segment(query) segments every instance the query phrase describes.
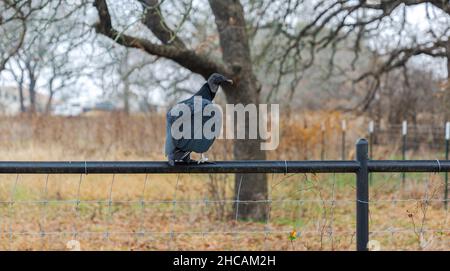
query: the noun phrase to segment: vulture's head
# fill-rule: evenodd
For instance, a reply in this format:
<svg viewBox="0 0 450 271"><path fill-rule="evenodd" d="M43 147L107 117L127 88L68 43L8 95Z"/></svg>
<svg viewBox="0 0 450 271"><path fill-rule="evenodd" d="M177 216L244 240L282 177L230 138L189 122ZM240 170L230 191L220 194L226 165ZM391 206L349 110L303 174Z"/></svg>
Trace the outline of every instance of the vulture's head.
<svg viewBox="0 0 450 271"><path fill-rule="evenodd" d="M233 84L233 81L218 73L213 73L208 79L207 81L212 92L215 93L216 93L219 87L220 86L225 84L229 84L229 85Z"/></svg>

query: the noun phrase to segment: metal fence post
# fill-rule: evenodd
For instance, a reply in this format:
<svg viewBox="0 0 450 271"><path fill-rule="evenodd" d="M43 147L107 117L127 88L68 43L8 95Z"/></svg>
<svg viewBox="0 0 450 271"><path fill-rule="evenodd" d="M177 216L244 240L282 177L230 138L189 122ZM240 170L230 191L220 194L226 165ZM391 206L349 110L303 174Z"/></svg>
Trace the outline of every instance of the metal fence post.
<svg viewBox="0 0 450 271"><path fill-rule="evenodd" d="M305 141L304 139L304 152L303 150L304 154L304 160L308 160L308 137ZM308 132L308 124L305 118L304 123L304 132L307 136Z"/></svg>
<svg viewBox="0 0 450 271"><path fill-rule="evenodd" d="M402 124L402 137L403 141L402 148L402 160L405 160L406 158L406 152L407 146L406 148L407 142L407 121L403 121ZM405 172L402 172L402 184L403 188L405 184L405 179L406 175Z"/></svg>
<svg viewBox="0 0 450 271"><path fill-rule="evenodd" d="M325 158L325 125L323 122L321 125L321 160L324 160Z"/></svg>
<svg viewBox="0 0 450 271"><path fill-rule="evenodd" d="M346 160L346 153L345 155L346 149L346 120L342 120L341 129L342 127L342 139L341 146L342 148L341 152L341 156L342 160Z"/></svg>
<svg viewBox="0 0 450 271"><path fill-rule="evenodd" d="M449 150L450 132L450 122L446 122L445 135L445 149L446 147L445 154L445 159L448 160L449 160ZM444 194L445 208L447 211L448 205L448 172L445 172L445 181Z"/></svg>
<svg viewBox="0 0 450 271"><path fill-rule="evenodd" d="M359 163L360 167L356 174L357 179L356 182L356 235L357 251L368 251L367 245L369 237L369 197L368 174L369 174L368 167L368 143L366 139L359 139L356 145L356 159Z"/></svg>
<svg viewBox="0 0 450 271"><path fill-rule="evenodd" d="M373 160L374 159L373 154L373 145L374 137L373 139L374 127L374 121L370 121L369 124L368 130L369 134L369 158ZM372 174L369 173L369 184L372 185Z"/></svg>

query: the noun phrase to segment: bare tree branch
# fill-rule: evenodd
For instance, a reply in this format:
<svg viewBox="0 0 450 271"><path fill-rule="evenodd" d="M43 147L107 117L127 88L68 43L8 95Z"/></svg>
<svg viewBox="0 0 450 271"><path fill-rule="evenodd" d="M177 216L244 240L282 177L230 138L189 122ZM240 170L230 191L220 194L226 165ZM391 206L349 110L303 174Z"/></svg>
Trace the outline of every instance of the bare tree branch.
<svg viewBox="0 0 450 271"><path fill-rule="evenodd" d="M168 26L163 17L159 1L157 0L138 0L143 4L145 11L145 16L143 20L144 23L160 41L164 44L170 44L178 48L182 49L186 49L186 46L183 42L169 26Z"/></svg>
<svg viewBox="0 0 450 271"><path fill-rule="evenodd" d="M167 58L176 62L186 68L205 77L207 77L214 72L219 72L229 76L231 73L227 66L212 60L207 56L199 54L192 50L187 49L180 41L174 40L172 44L159 45L145 39L130 36L119 32L113 28L106 0L95 0L95 6L98 12L100 21L95 26L97 32L106 36L112 39L116 42L124 46L141 49L150 54ZM163 38L163 42L169 40L164 40L168 37L166 32L157 32L160 37ZM159 31L160 29L150 24L149 27L153 27Z"/></svg>

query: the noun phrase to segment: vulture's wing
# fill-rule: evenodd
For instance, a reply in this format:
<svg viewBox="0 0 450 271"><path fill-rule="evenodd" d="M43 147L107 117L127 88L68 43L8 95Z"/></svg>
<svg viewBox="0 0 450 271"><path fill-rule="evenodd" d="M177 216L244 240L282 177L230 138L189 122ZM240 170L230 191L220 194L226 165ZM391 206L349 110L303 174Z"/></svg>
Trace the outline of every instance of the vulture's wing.
<svg viewBox="0 0 450 271"><path fill-rule="evenodd" d="M165 156L168 156L169 154L173 154L175 150L175 146L173 136L172 138L171 127L172 125L176 119L176 118L171 115L170 112L172 110L169 110L166 115L166 129L165 148Z"/></svg>
<svg viewBox="0 0 450 271"><path fill-rule="evenodd" d="M182 115L178 116L172 116L169 111L167 118L167 127L166 127L168 134L170 134L172 141L170 142L174 145L168 147L169 149L173 148L173 150L176 148L186 152L192 152L203 153L207 151L213 143L216 137L209 138L205 137L205 135L201 130L197 130L198 135L200 135L200 138L195 138L195 122L194 124L195 115L198 114L201 116L202 124L199 128L202 129L207 121L213 118L218 117L221 119L221 116L217 116L216 117L214 113L209 116L203 116L202 112L204 108L208 105L212 104L212 102L206 99L201 99L201 106L194 107L194 99L189 99L183 102L185 104L190 108L190 116L185 117L190 117L191 135L189 138L184 138L176 139L172 137L170 132L171 126L176 120L183 117ZM222 128L220 127L216 127L213 124L213 130ZM167 143L166 145L166 154L167 152Z"/></svg>

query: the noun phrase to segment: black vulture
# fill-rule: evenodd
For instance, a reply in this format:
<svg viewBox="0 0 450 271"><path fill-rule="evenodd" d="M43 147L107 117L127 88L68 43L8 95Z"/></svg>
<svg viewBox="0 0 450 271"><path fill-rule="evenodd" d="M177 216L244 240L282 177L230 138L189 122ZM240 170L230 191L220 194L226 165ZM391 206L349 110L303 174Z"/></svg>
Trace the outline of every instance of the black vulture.
<svg viewBox="0 0 450 271"><path fill-rule="evenodd" d="M209 105L213 105L212 101L214 98L218 90L220 85L233 83L233 81L218 73L215 73L211 75L198 92L188 99L180 102L168 110L166 117L166 131L165 154L168 158L169 164L173 166L176 162L193 163L191 162L203 163L208 160L203 154L210 148L216 137L205 136L202 128L199 134L195 135L196 132L199 133L198 127L194 127L195 122L194 117L197 113L201 115L201 128L210 119L218 116L211 114L203 114L203 110ZM188 136L175 137L172 133L172 127L177 120L182 122L182 118L189 119L190 127L182 127L182 129L191 128ZM201 160L197 161L191 159L190 156L192 152L201 153ZM188 115L183 114L180 112L181 107L189 108ZM220 129L220 127L215 127L212 129Z"/></svg>

